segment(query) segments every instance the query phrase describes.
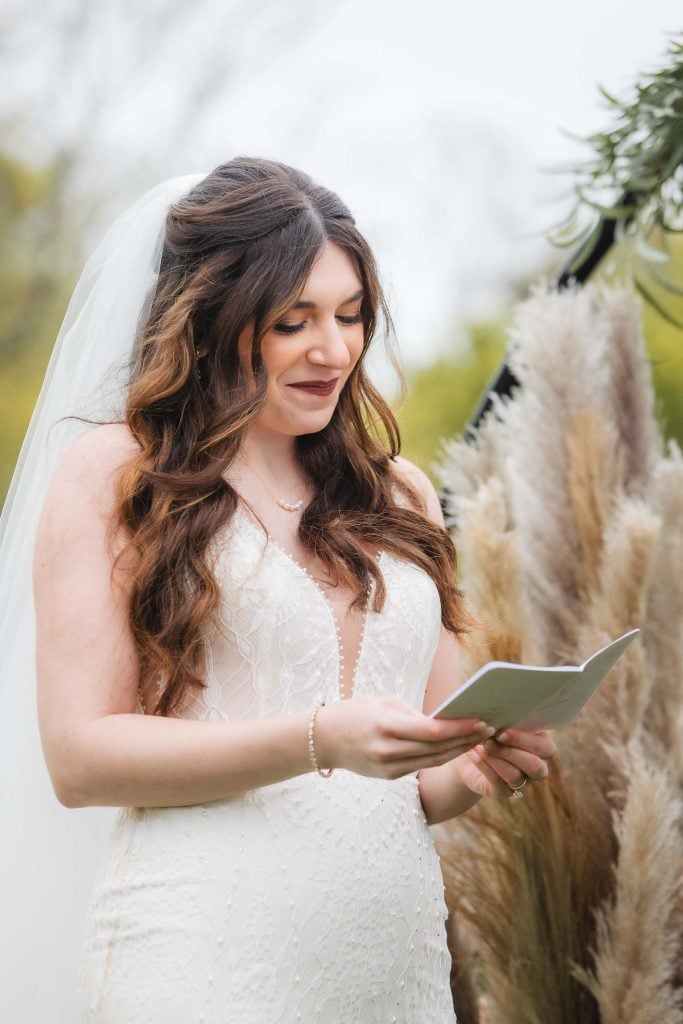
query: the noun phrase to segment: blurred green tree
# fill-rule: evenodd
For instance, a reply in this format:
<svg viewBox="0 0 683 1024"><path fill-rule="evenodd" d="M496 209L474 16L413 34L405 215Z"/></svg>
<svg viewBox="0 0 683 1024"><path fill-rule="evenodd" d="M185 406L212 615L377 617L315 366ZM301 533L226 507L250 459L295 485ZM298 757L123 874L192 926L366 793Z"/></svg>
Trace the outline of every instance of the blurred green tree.
<svg viewBox="0 0 683 1024"><path fill-rule="evenodd" d="M444 355L431 364L407 373L407 396L403 405L396 410L402 437L402 454L416 463L437 483L432 464L439 458L441 441L460 436L495 371L503 359L505 351L505 331L510 316L503 316L488 321L466 323L469 345L450 356Z"/></svg>
<svg viewBox="0 0 683 1024"><path fill-rule="evenodd" d="M35 167L6 154L0 154L0 214L4 227L0 237L0 501L4 498L15 462L36 400L55 337L73 286L80 247L79 217L70 216L63 190L64 162L57 157L47 165Z"/></svg>

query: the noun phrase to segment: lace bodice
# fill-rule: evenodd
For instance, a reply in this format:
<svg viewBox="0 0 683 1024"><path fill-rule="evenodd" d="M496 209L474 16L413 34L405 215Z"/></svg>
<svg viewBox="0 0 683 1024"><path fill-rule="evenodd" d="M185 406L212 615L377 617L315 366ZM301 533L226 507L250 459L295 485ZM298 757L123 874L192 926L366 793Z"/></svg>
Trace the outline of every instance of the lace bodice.
<svg viewBox="0 0 683 1024"><path fill-rule="evenodd" d="M381 614L367 609L355 651L347 644L343 625L328 598L309 572L271 538L239 506L230 524L215 540L216 570L223 597L218 626L207 638L207 686L203 692L195 691L182 711L182 716L204 719L228 719L277 716L310 707L315 701L340 699L344 679L344 695L375 696L396 694L420 708L440 629L440 602L435 584L422 570L383 551L378 558L387 588L387 599Z"/></svg>

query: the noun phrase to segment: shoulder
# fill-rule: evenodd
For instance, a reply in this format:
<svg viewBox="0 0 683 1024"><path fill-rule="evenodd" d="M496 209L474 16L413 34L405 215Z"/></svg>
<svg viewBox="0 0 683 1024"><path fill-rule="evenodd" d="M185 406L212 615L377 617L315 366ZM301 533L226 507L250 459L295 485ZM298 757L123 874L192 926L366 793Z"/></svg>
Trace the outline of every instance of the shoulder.
<svg viewBox="0 0 683 1024"><path fill-rule="evenodd" d="M110 523L115 501L115 489L118 471L140 448L126 424L107 424L92 428L69 444L61 456L49 485L39 521L37 543L39 548L45 545L49 546L78 534L84 536L95 529L98 533Z"/></svg>
<svg viewBox="0 0 683 1024"><path fill-rule="evenodd" d="M57 467L55 479L66 476L81 480L85 484L92 487L100 484L139 451L140 446L125 423L113 423L94 427L72 442L65 450Z"/></svg>
<svg viewBox="0 0 683 1024"><path fill-rule="evenodd" d="M428 475L414 463L402 456L398 455L390 459L390 465L394 474L412 486L418 493L424 503L426 516L441 526L444 526L444 519L438 495Z"/></svg>

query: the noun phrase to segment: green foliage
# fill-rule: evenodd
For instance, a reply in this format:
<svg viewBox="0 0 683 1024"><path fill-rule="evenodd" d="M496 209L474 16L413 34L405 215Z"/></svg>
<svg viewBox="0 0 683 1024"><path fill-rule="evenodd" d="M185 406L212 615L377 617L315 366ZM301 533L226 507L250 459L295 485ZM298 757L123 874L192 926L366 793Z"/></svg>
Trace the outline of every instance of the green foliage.
<svg viewBox="0 0 683 1024"><path fill-rule="evenodd" d="M417 464L437 482L433 470L433 463L439 458L441 441L449 440L462 432L475 411L504 356L507 318L468 324L469 348L448 357L443 357L427 367L408 374L408 397L397 413L402 439L402 453Z"/></svg>
<svg viewBox="0 0 683 1024"><path fill-rule="evenodd" d="M59 164L38 168L30 167L9 156L0 154L0 215L4 228L0 238L0 366L21 357L27 350L45 348L51 337L54 320L58 317L72 283L75 256L73 240L76 233L64 205Z"/></svg>
<svg viewBox="0 0 683 1024"><path fill-rule="evenodd" d="M4 496L40 387L47 363L74 282L79 234L74 218L70 218L63 199L61 169L58 164L39 168L30 167L7 155L0 154L0 214L4 229L0 237L0 406L1 412L0 447L0 502Z"/></svg>
<svg viewBox="0 0 683 1024"><path fill-rule="evenodd" d="M578 140L592 147L594 156L577 166L559 169L573 172L576 203L565 221L549 232L549 240L559 247L577 247L567 271L573 272L593 251L604 221L615 221L615 243L631 246L640 262L634 269L634 284L646 300L653 303L660 316L683 328L683 320L675 316L663 296L657 301L652 288L653 283L675 295L678 291L676 285L658 273L658 266L668 261L667 236L683 231L683 42L683 38L670 40L668 65L646 76L636 86L632 101L622 101L600 86L601 94L617 114L611 129ZM579 226L580 212L589 210L592 218L587 226Z"/></svg>
<svg viewBox="0 0 683 1024"><path fill-rule="evenodd" d="M667 248L669 267L665 278L657 270L643 297L643 330L656 398L657 414L663 434L666 438L675 438L679 444L683 444L683 330L675 324L683 320L683 235L663 236L660 232L660 240ZM617 279L626 284L630 282L643 295L638 270L641 261L637 251L627 244L616 248L605 266L599 267L594 276L609 281Z"/></svg>
<svg viewBox="0 0 683 1024"><path fill-rule="evenodd" d="M683 448L683 331L674 327L651 305L644 303L644 329L648 352L650 358L657 403L658 417L665 437L674 437Z"/></svg>

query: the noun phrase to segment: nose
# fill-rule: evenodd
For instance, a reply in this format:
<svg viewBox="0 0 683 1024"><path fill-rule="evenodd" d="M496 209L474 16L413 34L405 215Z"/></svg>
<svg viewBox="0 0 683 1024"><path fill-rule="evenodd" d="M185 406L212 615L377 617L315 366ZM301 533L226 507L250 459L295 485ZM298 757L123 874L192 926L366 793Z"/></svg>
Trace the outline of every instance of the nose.
<svg viewBox="0 0 683 1024"><path fill-rule="evenodd" d="M308 361L316 365L322 365L341 370L347 368L351 362L351 354L349 346L345 340L343 330L333 317L331 322L326 320L320 327L314 340L307 354Z"/></svg>

